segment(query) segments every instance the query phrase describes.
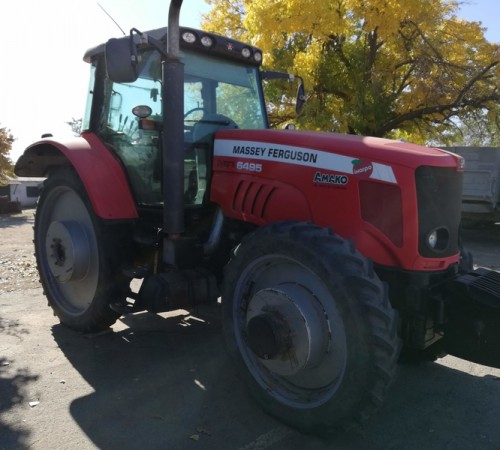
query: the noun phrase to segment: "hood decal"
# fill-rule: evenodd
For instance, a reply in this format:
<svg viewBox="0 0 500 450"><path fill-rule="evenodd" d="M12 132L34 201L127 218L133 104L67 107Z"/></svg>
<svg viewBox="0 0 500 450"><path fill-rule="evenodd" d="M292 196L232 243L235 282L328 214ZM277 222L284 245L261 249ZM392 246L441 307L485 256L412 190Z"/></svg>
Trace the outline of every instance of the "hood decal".
<svg viewBox="0 0 500 450"><path fill-rule="evenodd" d="M301 147L263 142L236 140L216 139L214 145L214 155L217 157L223 157L240 158L274 162L311 167L326 170L349 174L359 175L363 175L372 179L383 181L390 183L396 183L396 179L393 171L390 166L378 163L363 161L363 167L371 166L368 175L367 170L359 171L359 164L353 164L353 157Z"/></svg>

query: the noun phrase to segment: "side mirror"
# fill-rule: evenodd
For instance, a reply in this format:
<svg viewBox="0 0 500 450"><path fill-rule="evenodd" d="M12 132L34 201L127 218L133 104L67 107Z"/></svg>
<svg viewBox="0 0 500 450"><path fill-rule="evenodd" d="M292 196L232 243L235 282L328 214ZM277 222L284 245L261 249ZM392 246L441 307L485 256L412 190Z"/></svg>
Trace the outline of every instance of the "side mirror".
<svg viewBox="0 0 500 450"><path fill-rule="evenodd" d="M300 115L306 102L305 90L303 82L301 81L299 85L297 90L296 105L295 109L297 115Z"/></svg>
<svg viewBox="0 0 500 450"><path fill-rule="evenodd" d="M300 80L300 83L298 87L296 99L296 106L295 108L297 116L301 113L303 108L306 101L305 90L304 84L302 78L299 76L286 73L270 71L262 71L261 74L262 79L286 79L290 81L290 82L296 79Z"/></svg>
<svg viewBox="0 0 500 450"><path fill-rule="evenodd" d="M135 50L135 46L132 35L128 38L110 39L105 46L105 53L107 72L108 76L112 81L120 83L127 83L134 82L138 77L137 56Z"/></svg>

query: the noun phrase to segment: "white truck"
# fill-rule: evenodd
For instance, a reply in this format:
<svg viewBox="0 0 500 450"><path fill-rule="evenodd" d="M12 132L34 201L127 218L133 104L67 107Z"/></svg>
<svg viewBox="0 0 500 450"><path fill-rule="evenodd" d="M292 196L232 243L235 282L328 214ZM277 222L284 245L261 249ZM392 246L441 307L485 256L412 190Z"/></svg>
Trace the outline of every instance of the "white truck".
<svg viewBox="0 0 500 450"><path fill-rule="evenodd" d="M496 147L447 147L446 149L462 156L465 160L465 167L463 187L462 206L462 219L464 227L472 227L490 223L500 222L500 148Z"/></svg>

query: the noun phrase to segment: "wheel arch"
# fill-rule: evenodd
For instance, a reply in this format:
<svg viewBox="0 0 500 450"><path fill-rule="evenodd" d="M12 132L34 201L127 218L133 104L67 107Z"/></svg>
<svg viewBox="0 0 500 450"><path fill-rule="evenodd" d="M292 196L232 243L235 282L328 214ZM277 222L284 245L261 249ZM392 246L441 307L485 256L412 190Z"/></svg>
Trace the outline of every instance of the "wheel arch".
<svg viewBox="0 0 500 450"><path fill-rule="evenodd" d="M81 137L66 141L60 141L48 138L37 142L28 147L15 165L15 174L19 176L34 177L47 177L52 169L63 166L73 166L84 185L96 215L104 219L136 219L138 215L135 202L123 169L119 162L97 137L92 133L84 133Z"/></svg>

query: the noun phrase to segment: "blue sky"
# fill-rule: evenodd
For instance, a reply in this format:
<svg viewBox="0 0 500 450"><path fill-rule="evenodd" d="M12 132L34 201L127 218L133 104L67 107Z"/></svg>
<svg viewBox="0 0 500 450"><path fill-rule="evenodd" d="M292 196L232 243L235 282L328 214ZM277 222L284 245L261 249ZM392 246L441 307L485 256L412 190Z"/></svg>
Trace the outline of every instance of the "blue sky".
<svg viewBox="0 0 500 450"><path fill-rule="evenodd" d="M99 7L96 0L17 0L2 2L0 6L0 27L3 39L0 79L0 126L9 128L16 139L10 156L15 162L26 146L38 139L44 133L51 132L56 136L72 136L69 127L65 122L83 116L90 67L81 60L86 49L121 34L120 30ZM168 0L99 0L100 4L126 32L133 27L144 30L165 26L168 18ZM491 42L500 42L500 28L498 24L500 13L500 0L465 0L460 15L467 20L480 21L488 30L485 35ZM198 27L202 14L209 10L204 0L184 0L181 12L181 25Z"/></svg>

